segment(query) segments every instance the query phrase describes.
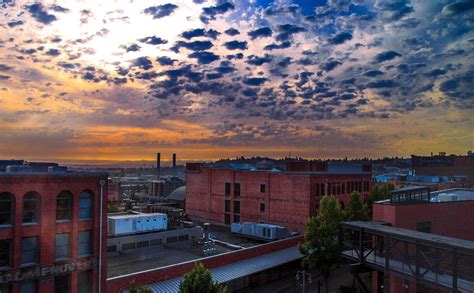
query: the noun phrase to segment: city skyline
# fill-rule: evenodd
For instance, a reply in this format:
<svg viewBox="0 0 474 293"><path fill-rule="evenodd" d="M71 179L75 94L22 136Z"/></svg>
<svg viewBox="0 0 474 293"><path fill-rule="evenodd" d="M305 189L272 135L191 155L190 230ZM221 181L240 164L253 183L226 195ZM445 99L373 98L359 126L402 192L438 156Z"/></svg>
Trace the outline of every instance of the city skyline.
<svg viewBox="0 0 474 293"><path fill-rule="evenodd" d="M0 157L34 160L81 161L105 160L109 161L152 160L157 150L164 154L178 153L178 161L210 160L240 156L259 156L282 157L291 154L308 158L343 158L424 155L441 152L464 154L473 147L474 32L473 27L474 4L468 1L344 1L266 0L248 1L167 0L150 3L102 1L4 1L0 6Z"/></svg>

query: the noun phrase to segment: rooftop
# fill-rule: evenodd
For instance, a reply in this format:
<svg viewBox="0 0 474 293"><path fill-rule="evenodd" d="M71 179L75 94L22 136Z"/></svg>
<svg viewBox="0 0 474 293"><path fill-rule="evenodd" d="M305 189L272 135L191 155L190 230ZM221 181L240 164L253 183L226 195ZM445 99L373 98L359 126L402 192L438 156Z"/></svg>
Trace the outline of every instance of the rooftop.
<svg viewBox="0 0 474 293"><path fill-rule="evenodd" d="M107 216L108 219L112 219L116 220L121 219L129 219L138 218L149 217L165 215L166 214L160 213L141 213L139 214L124 214L114 215L112 214Z"/></svg>
<svg viewBox="0 0 474 293"><path fill-rule="evenodd" d="M431 192L429 186L408 186L395 191L390 194L390 199L377 202L377 203L382 204L408 204L424 202L427 203L454 202L452 201L467 201L474 200L474 189L460 188L456 188L437 191Z"/></svg>

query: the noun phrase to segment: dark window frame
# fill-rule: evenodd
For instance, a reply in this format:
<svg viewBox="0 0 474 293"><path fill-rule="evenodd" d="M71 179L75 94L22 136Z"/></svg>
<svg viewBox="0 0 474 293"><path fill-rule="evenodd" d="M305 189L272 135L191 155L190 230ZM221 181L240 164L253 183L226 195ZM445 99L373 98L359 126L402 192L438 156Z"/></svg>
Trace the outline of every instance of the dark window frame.
<svg viewBox="0 0 474 293"><path fill-rule="evenodd" d="M23 198L23 213L22 224L26 225L37 224L40 222L40 213L41 197L39 193L35 192L27 192ZM35 207L27 207L28 202L29 203L34 203L31 205ZM28 218L27 214L34 215L29 217Z"/></svg>
<svg viewBox="0 0 474 293"><path fill-rule="evenodd" d="M233 209L234 214L236 214L240 215L240 212L241 208L240 210L241 205L239 204L242 203L238 200L234 200L233 204L234 206L234 211Z"/></svg>
<svg viewBox="0 0 474 293"><path fill-rule="evenodd" d="M64 222L71 221L72 219L73 194L69 191L61 191L58 195L56 199L56 221L59 222ZM67 201L67 206L68 207L64 206L59 207L60 200L61 201Z"/></svg>
<svg viewBox="0 0 474 293"><path fill-rule="evenodd" d="M10 226L14 224L15 199L14 195L8 192L3 192L1 193L0 194L0 227L3 226Z"/></svg>
<svg viewBox="0 0 474 293"><path fill-rule="evenodd" d="M241 194L241 186L239 182L235 182L234 185L234 196L240 196Z"/></svg>
<svg viewBox="0 0 474 293"><path fill-rule="evenodd" d="M260 203L260 212L265 212L265 207L266 209L265 204L265 203Z"/></svg>
<svg viewBox="0 0 474 293"><path fill-rule="evenodd" d="M80 257L84 257L93 255L93 233L90 229L85 231L80 231L78 232L77 245L77 256ZM88 235L88 242L84 241L84 239L81 239L81 235ZM83 249L85 248L87 248L88 249ZM82 248L83 250L81 251Z"/></svg>
<svg viewBox="0 0 474 293"><path fill-rule="evenodd" d="M34 265L40 262L38 258L39 254L39 237L33 236L35 237L28 237L22 238L21 243L21 265L23 266ZM34 239L35 245L33 249L29 249L27 251L24 247L25 243L24 241L29 241ZM32 261L27 261L23 259L25 258L27 254L33 252L34 254L34 260Z"/></svg>
<svg viewBox="0 0 474 293"><path fill-rule="evenodd" d="M261 193L265 193L266 191L266 185L264 184L260 184L260 191Z"/></svg>
<svg viewBox="0 0 474 293"><path fill-rule="evenodd" d="M79 220L89 220L93 219L94 215L94 195L91 191L87 190L83 191L79 194ZM88 200L90 206L86 207L81 207L81 204L86 200ZM81 212L85 211L86 209L88 213L87 216L83 216L82 217Z"/></svg>
<svg viewBox="0 0 474 293"><path fill-rule="evenodd" d="M231 184L230 182L226 182L225 185L225 194L226 196L230 196L231 194Z"/></svg>
<svg viewBox="0 0 474 293"><path fill-rule="evenodd" d="M12 263L13 257L12 258L13 250L12 239L1 239L0 242L0 248L1 246L0 253L0 268L8 268L12 267ZM3 260L5 257L9 259L4 263ZM6 250L4 246L8 246Z"/></svg>
<svg viewBox="0 0 474 293"><path fill-rule="evenodd" d="M63 275L58 275L54 277L54 292L57 293L63 293L70 292L71 290L71 276L70 274L67 274ZM60 280L64 282L61 287L58 288L58 281Z"/></svg>
<svg viewBox="0 0 474 293"><path fill-rule="evenodd" d="M71 234L69 233L59 233L61 234L56 234L55 245L55 260L57 261L66 260L71 258ZM58 240L58 236L65 236L63 235L67 235L67 256L65 257L58 257ZM59 246L59 247L63 247L63 245Z"/></svg>

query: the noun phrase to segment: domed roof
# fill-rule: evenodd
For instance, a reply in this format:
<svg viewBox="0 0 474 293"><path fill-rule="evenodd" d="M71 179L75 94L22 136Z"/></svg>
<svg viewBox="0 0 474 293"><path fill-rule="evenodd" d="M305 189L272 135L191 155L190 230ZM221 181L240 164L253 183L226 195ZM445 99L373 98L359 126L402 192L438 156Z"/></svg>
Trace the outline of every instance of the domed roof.
<svg viewBox="0 0 474 293"><path fill-rule="evenodd" d="M183 187L180 187L171 192L168 196L167 199L171 200L180 201L184 201L185 199L185 186L181 186Z"/></svg>

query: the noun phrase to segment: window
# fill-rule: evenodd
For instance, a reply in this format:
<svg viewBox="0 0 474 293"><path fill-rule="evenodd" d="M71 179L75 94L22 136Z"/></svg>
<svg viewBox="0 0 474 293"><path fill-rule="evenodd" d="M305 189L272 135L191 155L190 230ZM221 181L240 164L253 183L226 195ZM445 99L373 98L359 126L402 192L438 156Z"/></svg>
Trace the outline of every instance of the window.
<svg viewBox="0 0 474 293"><path fill-rule="evenodd" d="M270 229L265 227L263 229L263 237L268 238L272 237L271 236Z"/></svg>
<svg viewBox="0 0 474 293"><path fill-rule="evenodd" d="M234 215L234 223L236 223L240 222L240 215Z"/></svg>
<svg viewBox="0 0 474 293"><path fill-rule="evenodd" d="M240 201L234 201L234 213L236 214L240 214Z"/></svg>
<svg viewBox="0 0 474 293"><path fill-rule="evenodd" d="M21 263L22 265L29 264L34 264L38 262L38 238L36 237L30 237L26 238L23 238L21 242Z"/></svg>
<svg viewBox="0 0 474 293"><path fill-rule="evenodd" d="M181 235L179 236L178 241L185 241L189 240L189 235L185 234L187 235Z"/></svg>
<svg viewBox="0 0 474 293"><path fill-rule="evenodd" d="M80 231L78 235L78 256L88 256L92 254L92 243L91 238L92 240L92 235L91 231Z"/></svg>
<svg viewBox="0 0 474 293"><path fill-rule="evenodd" d="M240 183L234 183L234 196L240 196Z"/></svg>
<svg viewBox="0 0 474 293"><path fill-rule="evenodd" d="M0 267L10 267L11 265L11 259L12 247L11 240L0 240Z"/></svg>
<svg viewBox="0 0 474 293"><path fill-rule="evenodd" d="M14 196L9 193L0 193L0 225L11 225L13 221L13 212L14 208L13 201L13 197Z"/></svg>
<svg viewBox="0 0 474 293"><path fill-rule="evenodd" d="M23 205L23 223L37 223L39 220L39 194L38 194L34 192L29 192L24 196Z"/></svg>
<svg viewBox="0 0 474 293"><path fill-rule="evenodd" d="M266 188L265 184L260 184L260 191L261 193L265 193Z"/></svg>
<svg viewBox="0 0 474 293"><path fill-rule="evenodd" d="M78 273L77 289L77 293L88 293L93 291L92 288L92 271L88 270L90 271L82 271Z"/></svg>
<svg viewBox="0 0 474 293"><path fill-rule="evenodd" d="M225 183L225 194L226 196L230 196L231 192L231 183Z"/></svg>
<svg viewBox="0 0 474 293"><path fill-rule="evenodd" d="M136 245L137 248L144 248L149 247L149 241L139 241L141 242L137 242Z"/></svg>
<svg viewBox="0 0 474 293"><path fill-rule="evenodd" d="M11 293L12 291L11 286L7 285L5 286L0 286L0 293Z"/></svg>
<svg viewBox="0 0 474 293"><path fill-rule="evenodd" d="M64 233L66 234L57 234L56 237L55 258L57 260L69 258L70 252L69 237L69 233Z"/></svg>
<svg viewBox="0 0 474 293"><path fill-rule="evenodd" d="M225 224L228 225L230 224L230 214L225 214Z"/></svg>
<svg viewBox="0 0 474 293"><path fill-rule="evenodd" d="M168 237L166 242L169 243L176 243L178 240L177 236L173 236L175 237Z"/></svg>
<svg viewBox="0 0 474 293"><path fill-rule="evenodd" d="M265 203L260 203L260 212L264 212L265 210Z"/></svg>
<svg viewBox="0 0 474 293"><path fill-rule="evenodd" d="M36 293L37 291L37 282L35 281L25 281L20 283L20 293ZM2 292L1 290L0 292Z"/></svg>
<svg viewBox="0 0 474 293"><path fill-rule="evenodd" d="M323 183L320 184L321 194L322 196L326 195L325 188L325 184Z"/></svg>
<svg viewBox="0 0 474 293"><path fill-rule="evenodd" d="M67 191L63 191L58 195L57 199L56 214L56 220L59 221L70 220L71 218L72 198L72 194Z"/></svg>
<svg viewBox="0 0 474 293"><path fill-rule="evenodd" d="M162 244L162 239L152 239L154 240L150 240L150 246L157 246Z"/></svg>
<svg viewBox="0 0 474 293"><path fill-rule="evenodd" d="M110 245L112 246L107 246L106 251L109 252L116 252L117 250L117 246L115 245Z"/></svg>
<svg viewBox="0 0 474 293"><path fill-rule="evenodd" d="M230 213L230 200L225 200L225 211L226 213Z"/></svg>
<svg viewBox="0 0 474 293"><path fill-rule="evenodd" d="M331 195L332 193L332 185L329 181L327 184L327 191L328 195Z"/></svg>
<svg viewBox="0 0 474 293"><path fill-rule="evenodd" d="M54 279L54 284L55 286L54 293L69 293L70 291L70 275L62 275L60 276L56 276Z"/></svg>
<svg viewBox="0 0 474 293"><path fill-rule="evenodd" d="M87 191L84 191L80 193L79 200L79 219L91 219L93 215L92 205L93 201L93 197L91 192Z"/></svg>

